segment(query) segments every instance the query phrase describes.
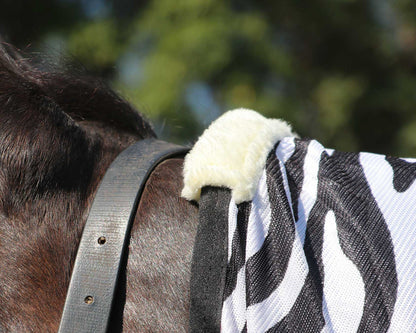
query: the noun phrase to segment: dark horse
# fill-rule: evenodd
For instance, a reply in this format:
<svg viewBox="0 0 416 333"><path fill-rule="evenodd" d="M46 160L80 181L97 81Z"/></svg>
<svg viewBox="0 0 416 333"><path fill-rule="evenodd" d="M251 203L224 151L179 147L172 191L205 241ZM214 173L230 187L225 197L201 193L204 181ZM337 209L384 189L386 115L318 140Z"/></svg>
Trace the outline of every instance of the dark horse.
<svg viewBox="0 0 416 333"><path fill-rule="evenodd" d="M85 75L74 75L58 70L45 70L45 66L35 66L12 50L0 46L0 283L0 332L57 332L74 261L82 230L98 185L109 165L120 152L135 141L155 136L151 127L139 113L102 83ZM164 162L152 173L142 196L131 233L128 261L117 301L118 307L114 311L110 331L151 332L185 332L188 324L190 266L197 221L197 206L180 198L182 159L176 158Z"/></svg>

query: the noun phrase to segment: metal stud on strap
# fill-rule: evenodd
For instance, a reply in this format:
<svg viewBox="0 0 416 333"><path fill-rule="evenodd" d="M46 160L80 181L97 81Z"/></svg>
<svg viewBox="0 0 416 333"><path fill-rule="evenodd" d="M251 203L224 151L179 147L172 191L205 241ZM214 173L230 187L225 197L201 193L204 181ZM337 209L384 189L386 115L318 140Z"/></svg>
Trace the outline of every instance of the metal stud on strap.
<svg viewBox="0 0 416 333"><path fill-rule="evenodd" d="M59 333L75 332L79 333L88 332L100 333L106 332L119 272L120 265L124 249L128 243L127 236L136 211L137 205L147 179L151 172L161 161L179 154L185 154L188 149L176 145L153 139L148 139L137 142L122 152L111 165L107 171L100 185L91 208L90 213L83 231L60 324Z"/></svg>

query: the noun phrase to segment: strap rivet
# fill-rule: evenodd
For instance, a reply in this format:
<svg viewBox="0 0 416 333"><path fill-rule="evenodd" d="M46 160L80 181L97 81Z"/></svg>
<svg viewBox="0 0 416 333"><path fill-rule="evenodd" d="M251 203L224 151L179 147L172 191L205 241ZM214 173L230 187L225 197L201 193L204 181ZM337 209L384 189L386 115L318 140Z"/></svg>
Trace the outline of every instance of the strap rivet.
<svg viewBox="0 0 416 333"><path fill-rule="evenodd" d="M98 238L98 244L103 245L106 243L106 238L103 236L102 236Z"/></svg>
<svg viewBox="0 0 416 333"><path fill-rule="evenodd" d="M94 301L94 300L93 296L86 296L84 300L85 303L89 305L93 303Z"/></svg>

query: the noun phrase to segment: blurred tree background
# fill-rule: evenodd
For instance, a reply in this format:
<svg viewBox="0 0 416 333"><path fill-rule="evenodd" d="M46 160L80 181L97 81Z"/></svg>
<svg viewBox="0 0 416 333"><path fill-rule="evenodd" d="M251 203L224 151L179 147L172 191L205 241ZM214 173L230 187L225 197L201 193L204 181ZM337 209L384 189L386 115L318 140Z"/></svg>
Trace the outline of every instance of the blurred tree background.
<svg viewBox="0 0 416 333"><path fill-rule="evenodd" d="M241 107L252 108L269 117L278 117L289 121L300 135L316 138L328 147L352 151L362 150L405 156L416 156L416 2L409 0L285 0L281 1L249 0L152 0L145 1L123 0L56 0L24 1L0 0L0 34L9 42L27 51L37 51L51 55L59 62L62 55L70 55L96 74L106 78L114 88L151 119L161 137L181 143L192 142L210 122L226 110Z"/></svg>

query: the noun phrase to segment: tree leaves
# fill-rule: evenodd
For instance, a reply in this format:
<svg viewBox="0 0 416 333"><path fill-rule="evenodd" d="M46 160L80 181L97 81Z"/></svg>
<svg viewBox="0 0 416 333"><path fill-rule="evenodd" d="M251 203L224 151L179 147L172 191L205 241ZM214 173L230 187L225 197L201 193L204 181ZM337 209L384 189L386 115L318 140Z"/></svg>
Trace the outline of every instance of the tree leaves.
<svg viewBox="0 0 416 333"><path fill-rule="evenodd" d="M281 117L293 123L297 132L304 136L315 137L327 146L347 150L363 150L416 156L415 136L413 132L416 127L416 75L416 14L413 1L399 0L395 2L342 0L278 1L250 0L238 1L208 0L151 0L138 4L130 0L119 2L100 0L100 5L106 8L106 13L91 17L91 2L87 11L82 0L58 1L49 0L51 10L50 17L64 17L65 29L56 28L56 20L52 20L47 34L48 13L44 13L44 26L37 36L40 41L52 31L66 41L67 52L77 57L90 68L109 79L116 88L141 110L151 117L162 137L179 142L193 141L206 125L221 112L238 107L253 108L270 117ZM17 42L23 39L22 30L10 25Z"/></svg>

